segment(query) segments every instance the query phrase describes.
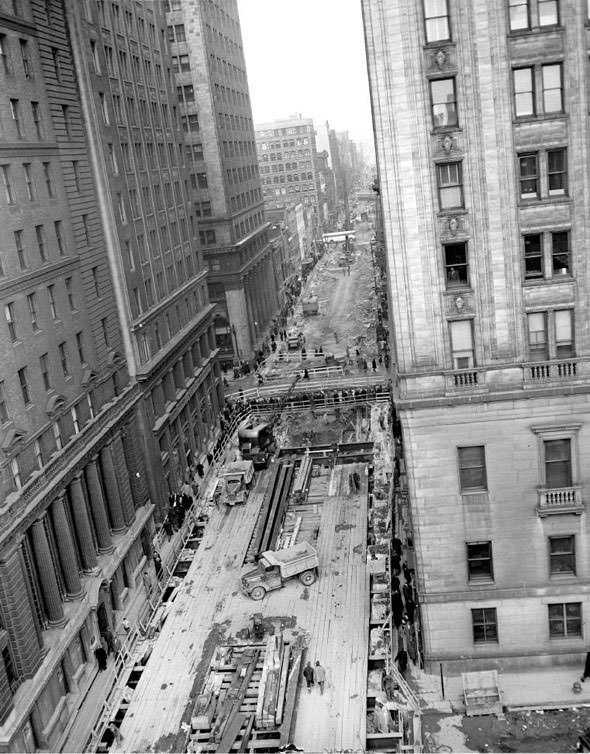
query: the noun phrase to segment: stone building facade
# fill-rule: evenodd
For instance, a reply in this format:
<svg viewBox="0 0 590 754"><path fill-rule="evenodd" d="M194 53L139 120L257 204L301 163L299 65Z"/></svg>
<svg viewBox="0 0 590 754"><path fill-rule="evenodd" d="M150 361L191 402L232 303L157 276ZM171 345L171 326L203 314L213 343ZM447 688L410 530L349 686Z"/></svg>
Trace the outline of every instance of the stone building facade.
<svg viewBox="0 0 590 754"><path fill-rule="evenodd" d="M96 672L95 652L102 629L116 626L130 602L144 599L141 573L150 556L155 520L161 519L168 489L179 484L189 452L205 452L210 445L220 393L213 320L183 164L184 147L175 92L172 87L163 11L149 2L104 3L50 0L0 1L0 239L1 243L0 296L2 309L0 391L0 751L58 750ZM159 182L167 202L159 207L156 186ZM159 163L147 159L151 143ZM143 99L149 118L140 117Z"/></svg>
<svg viewBox="0 0 590 754"><path fill-rule="evenodd" d="M163 4L167 10L168 33L186 143L186 157L194 202L199 221L199 233L207 268L210 300L217 305L215 330L218 344L226 357L250 358L280 303L273 275L272 246L269 241L256 151L248 84L236 1L170 0Z"/></svg>
<svg viewBox="0 0 590 754"><path fill-rule="evenodd" d="M589 446L590 340L587 326L590 280L586 250L589 240L588 8L574 0L512 0L496 4L449 0L412 3L365 0L363 7L388 267L397 401L405 448L426 667L437 668L440 661L449 670L578 662L587 648L590 605L589 519L586 510L590 479Z"/></svg>

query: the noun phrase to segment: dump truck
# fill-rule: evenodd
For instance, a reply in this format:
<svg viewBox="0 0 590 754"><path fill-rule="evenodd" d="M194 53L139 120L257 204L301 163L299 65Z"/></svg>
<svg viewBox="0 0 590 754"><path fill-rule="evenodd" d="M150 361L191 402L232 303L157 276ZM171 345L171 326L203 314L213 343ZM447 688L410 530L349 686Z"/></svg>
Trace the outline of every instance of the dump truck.
<svg viewBox="0 0 590 754"><path fill-rule="evenodd" d="M255 425L251 420L238 429L238 435L239 448L241 456L244 461L252 461L255 469L262 469L267 467L274 452L274 437L271 424L264 422Z"/></svg>
<svg viewBox="0 0 590 754"><path fill-rule="evenodd" d="M258 559L255 567L244 571L241 575L241 589L254 600L262 600L268 591L281 588L285 580L297 576L302 584L309 586L316 581L319 566L317 552L314 547L307 542L303 542L277 551L264 551Z"/></svg>
<svg viewBox="0 0 590 754"><path fill-rule="evenodd" d="M304 315L314 315L318 314L319 310L319 304L317 296L313 296L302 300L302 310Z"/></svg>
<svg viewBox="0 0 590 754"><path fill-rule="evenodd" d="M221 471L221 478L223 482L223 487L222 498L226 505L231 506L246 502L254 473L254 463L250 460L244 461L235 461L225 466Z"/></svg>

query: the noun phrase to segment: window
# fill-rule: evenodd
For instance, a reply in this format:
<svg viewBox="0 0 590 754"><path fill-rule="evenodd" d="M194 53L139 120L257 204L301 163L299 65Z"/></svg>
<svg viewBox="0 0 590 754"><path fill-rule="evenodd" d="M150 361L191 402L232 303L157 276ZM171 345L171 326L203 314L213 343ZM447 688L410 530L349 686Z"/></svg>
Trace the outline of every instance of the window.
<svg viewBox="0 0 590 754"><path fill-rule="evenodd" d="M51 47L51 53L54 69L56 80L58 82L60 82L62 78L62 74L61 70L59 50L55 47Z"/></svg>
<svg viewBox="0 0 590 754"><path fill-rule="evenodd" d="M205 173L197 173L197 181L199 188L207 188L208 186L207 174Z"/></svg>
<svg viewBox="0 0 590 754"><path fill-rule="evenodd" d="M53 198L54 194L51 173L51 166L49 162L43 162L43 168L44 178L46 186L48 197Z"/></svg>
<svg viewBox="0 0 590 754"><path fill-rule="evenodd" d="M72 126L70 118L70 111L69 106L65 105L61 106L63 120L64 122L64 127L66 138L70 139L72 136Z"/></svg>
<svg viewBox="0 0 590 754"><path fill-rule="evenodd" d="M426 36L426 40L428 43L432 42L450 40L448 8L447 0L424 0L424 9Z"/></svg>
<svg viewBox="0 0 590 754"><path fill-rule="evenodd" d="M533 68L530 67L526 68L513 69L514 102L515 116L520 117L530 116L535 114L534 88L533 81Z"/></svg>
<svg viewBox="0 0 590 754"><path fill-rule="evenodd" d="M76 344L79 358L81 365L86 363L84 351L83 335L82 332L77 332L75 338L76 336Z"/></svg>
<svg viewBox="0 0 590 754"><path fill-rule="evenodd" d="M520 195L521 199L537 199L539 196L539 183L538 156L537 152L528 154L519 154L520 181Z"/></svg>
<svg viewBox="0 0 590 754"><path fill-rule="evenodd" d="M36 225L35 228L36 237L38 248L40 258L42 262L46 262L47 258L45 248L45 244L44 229L43 225Z"/></svg>
<svg viewBox="0 0 590 754"><path fill-rule="evenodd" d="M26 270L27 268L26 250L25 249L22 230L14 231L15 244L19 266L21 270Z"/></svg>
<svg viewBox="0 0 590 754"><path fill-rule="evenodd" d="M527 314L528 332L529 360L545 360L548 358L546 312L536 312Z"/></svg>
<svg viewBox="0 0 590 754"><path fill-rule="evenodd" d="M31 402L30 398L30 394L27 379L27 367L23 367L22 369L18 370L18 377L21 389L23 400L25 405L29 405Z"/></svg>
<svg viewBox="0 0 590 754"><path fill-rule="evenodd" d="M20 121L20 107L18 99L9 99L11 116L15 126L17 138L22 140L23 136Z"/></svg>
<svg viewBox="0 0 590 754"><path fill-rule="evenodd" d="M567 194L567 152L565 148L560 148L547 151L547 165L548 187L548 193L550 196L557 195L563 195Z"/></svg>
<svg viewBox="0 0 590 754"><path fill-rule="evenodd" d="M582 636L582 605L578 602L560 603L548 604L549 634L551 638L566 638L572 636Z"/></svg>
<svg viewBox="0 0 590 754"><path fill-rule="evenodd" d="M83 228L84 238L87 245L90 245L90 233L88 221L88 215L84 214L81 217Z"/></svg>
<svg viewBox="0 0 590 754"><path fill-rule="evenodd" d="M35 128L37 138L40 140L43 138L42 128L42 124L40 106L38 102L31 101L31 104L33 121Z"/></svg>
<svg viewBox="0 0 590 754"><path fill-rule="evenodd" d="M1 168L4 191L7 204L14 204L14 199L11 181L10 180L10 165L2 165Z"/></svg>
<svg viewBox="0 0 590 754"><path fill-rule="evenodd" d="M569 271L569 261L570 257L569 248L569 231L551 232L552 256L552 263L553 275L557 274L566 275Z"/></svg>
<svg viewBox="0 0 590 754"><path fill-rule="evenodd" d="M39 360L40 362L40 368L43 384L46 391L50 390L52 386L51 385L49 373L48 354L46 353L41 355Z"/></svg>
<svg viewBox="0 0 590 754"><path fill-rule="evenodd" d="M95 40L90 40L91 55L93 61L94 71L97 75L101 75L101 71L98 50L98 48Z"/></svg>
<svg viewBox="0 0 590 754"><path fill-rule="evenodd" d="M556 358L569 358L574 356L573 321L573 310L558 310L554 311L555 323Z"/></svg>
<svg viewBox="0 0 590 754"><path fill-rule="evenodd" d="M5 75L10 75L11 73L10 59L8 53L8 43L5 35L0 33L0 67Z"/></svg>
<svg viewBox="0 0 590 754"><path fill-rule="evenodd" d="M56 242L58 250L60 256L65 256L65 249L62 231L62 221L54 221L54 229L56 238Z"/></svg>
<svg viewBox="0 0 590 754"><path fill-rule="evenodd" d="M545 480L545 487L552 489L568 487L572 486L571 442L571 439L565 438L566 439L544 440L543 443L544 450Z"/></svg>
<svg viewBox="0 0 590 754"><path fill-rule="evenodd" d="M110 344L109 341L108 333L107 318L105 317L100 320L103 337L105 345L108 348Z"/></svg>
<svg viewBox="0 0 590 754"><path fill-rule="evenodd" d="M471 320L458 320L449 322L450 329L451 345L453 365L453 369L471 369L474 365L474 350L473 343L472 324Z"/></svg>
<svg viewBox="0 0 590 754"><path fill-rule="evenodd" d="M31 324L33 331L38 331L39 329L37 318L36 303L36 293L32 293L27 295L27 303L31 320Z"/></svg>
<svg viewBox="0 0 590 754"><path fill-rule="evenodd" d="M562 83L562 68L561 64L550 64L541 66L542 74L543 108L545 113L562 112L563 108Z"/></svg>
<svg viewBox="0 0 590 754"><path fill-rule="evenodd" d="M444 255L446 286L448 288L464 286L468 285L467 243L461 243L447 244L443 245Z"/></svg>
<svg viewBox="0 0 590 754"><path fill-rule="evenodd" d="M550 573L552 575L565 573L576 575L575 554L575 536L553 536L549 538L549 551Z"/></svg>
<svg viewBox="0 0 590 754"><path fill-rule="evenodd" d="M24 163L23 168L25 183L27 194L29 201L34 201L35 197L33 184L31 170L31 163Z"/></svg>
<svg viewBox="0 0 590 754"><path fill-rule="evenodd" d="M538 0L538 4L539 26L559 25L559 13L558 0Z"/></svg>
<svg viewBox="0 0 590 754"><path fill-rule="evenodd" d="M100 298L100 288L98 284L98 267L92 267L92 283L94 287L94 294L96 298Z"/></svg>
<svg viewBox="0 0 590 754"><path fill-rule="evenodd" d="M110 164L111 169L114 175L117 175L119 171L118 168L118 163L116 158L116 154L112 143L108 143L107 146Z"/></svg>
<svg viewBox="0 0 590 754"><path fill-rule="evenodd" d="M22 63L23 67L23 71L26 79L33 79L33 74L28 48L28 41L20 38L19 43Z"/></svg>
<svg viewBox="0 0 590 754"><path fill-rule="evenodd" d="M490 541L484 542L466 543L467 553L468 577L470 581L485 579L493 579L492 545Z"/></svg>
<svg viewBox="0 0 590 754"><path fill-rule="evenodd" d="M430 82L432 108L433 128L441 128L458 125L455 89L455 78L436 79Z"/></svg>
<svg viewBox="0 0 590 754"><path fill-rule="evenodd" d="M473 639L474 643L498 642L497 619L496 608L478 608L471 610L472 617Z"/></svg>
<svg viewBox="0 0 590 754"><path fill-rule="evenodd" d="M68 356L67 346L66 342L63 342L58 345L58 349L60 361L64 378L68 378L70 375Z"/></svg>
<svg viewBox="0 0 590 754"><path fill-rule="evenodd" d="M57 313L55 299L55 285L49 285L47 289L48 293L48 297L50 310L51 315L54 320L58 318Z"/></svg>
<svg viewBox="0 0 590 754"><path fill-rule="evenodd" d="M544 264L542 242L542 234L532 234L524 236L525 277L526 279L541 278L544 276Z"/></svg>
<svg viewBox="0 0 590 754"><path fill-rule="evenodd" d="M127 218L125 210L124 204L121 193L117 193L117 203L120 220L122 224L127 224Z"/></svg>
<svg viewBox="0 0 590 754"><path fill-rule="evenodd" d="M72 277L67 277L64 281L67 298L70 311L75 311L76 309L75 303L73 295L72 282Z"/></svg>
<svg viewBox="0 0 590 754"><path fill-rule="evenodd" d="M4 381L0 381L0 422L3 423L9 421L9 416L7 408L6 401L4 386Z"/></svg>
<svg viewBox="0 0 590 754"><path fill-rule="evenodd" d="M466 492L476 490L487 490L487 482L485 458L485 446L458 447L459 471L461 492Z"/></svg>
<svg viewBox="0 0 590 754"><path fill-rule="evenodd" d="M440 210L463 207L462 176L462 166L460 162L437 165L437 174Z"/></svg>
<svg viewBox="0 0 590 754"><path fill-rule="evenodd" d="M73 172L74 185L76 192L80 192L80 180L79 161L75 160L76 161L72 161L72 174Z"/></svg>
<svg viewBox="0 0 590 754"><path fill-rule="evenodd" d="M528 29L530 24L529 15L528 0L509 0L509 14L510 30L514 31L522 29Z"/></svg>

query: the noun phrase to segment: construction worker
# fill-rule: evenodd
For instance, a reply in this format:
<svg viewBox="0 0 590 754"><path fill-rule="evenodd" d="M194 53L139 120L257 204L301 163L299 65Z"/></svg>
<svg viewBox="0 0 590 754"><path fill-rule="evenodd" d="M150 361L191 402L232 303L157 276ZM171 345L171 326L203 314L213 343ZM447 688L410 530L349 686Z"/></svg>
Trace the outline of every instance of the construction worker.
<svg viewBox="0 0 590 754"><path fill-rule="evenodd" d="M311 688L314 683L314 670L309 660L303 670L303 675L306 681L308 693L311 693Z"/></svg>
<svg viewBox="0 0 590 754"><path fill-rule="evenodd" d="M326 673L324 668L320 664L319 660L316 660L314 671L314 676L315 682L319 685L321 694L322 696L324 692L324 688L326 677Z"/></svg>

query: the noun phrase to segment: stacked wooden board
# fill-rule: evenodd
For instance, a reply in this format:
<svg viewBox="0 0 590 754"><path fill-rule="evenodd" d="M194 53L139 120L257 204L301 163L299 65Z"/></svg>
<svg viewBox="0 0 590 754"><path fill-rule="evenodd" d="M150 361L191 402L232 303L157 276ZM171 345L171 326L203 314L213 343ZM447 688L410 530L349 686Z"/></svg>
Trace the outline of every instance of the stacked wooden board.
<svg viewBox="0 0 590 754"><path fill-rule="evenodd" d="M186 751L207 754L215 752L278 751L279 747L290 740L291 724L301 666L302 648L278 636L270 636L266 644L228 645L218 647L202 690L197 699L191 720L191 728Z"/></svg>

